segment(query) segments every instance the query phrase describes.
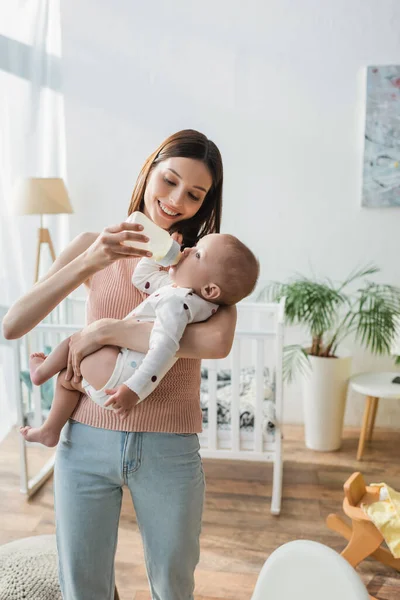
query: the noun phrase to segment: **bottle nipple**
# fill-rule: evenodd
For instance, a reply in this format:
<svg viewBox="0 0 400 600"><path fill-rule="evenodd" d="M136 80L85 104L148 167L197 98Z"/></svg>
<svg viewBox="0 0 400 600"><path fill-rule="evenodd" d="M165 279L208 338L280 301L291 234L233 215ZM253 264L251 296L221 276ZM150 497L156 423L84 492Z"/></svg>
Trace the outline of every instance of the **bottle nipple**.
<svg viewBox="0 0 400 600"><path fill-rule="evenodd" d="M168 240L170 244L168 252L160 259L155 258L156 262L162 266L171 266L179 262L181 253L180 250L180 245L177 241L173 239L168 236Z"/></svg>
<svg viewBox="0 0 400 600"><path fill-rule="evenodd" d="M175 266L181 261L183 254L182 252L179 252L179 255L178 253L174 261L174 262L171 263L171 266Z"/></svg>

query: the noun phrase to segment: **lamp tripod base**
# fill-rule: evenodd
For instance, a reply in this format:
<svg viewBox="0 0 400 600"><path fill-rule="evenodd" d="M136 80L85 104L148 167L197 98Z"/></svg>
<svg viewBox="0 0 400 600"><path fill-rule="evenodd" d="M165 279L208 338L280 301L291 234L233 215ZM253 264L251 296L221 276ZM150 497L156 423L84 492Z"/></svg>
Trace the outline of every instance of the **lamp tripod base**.
<svg viewBox="0 0 400 600"><path fill-rule="evenodd" d="M42 244L48 244L50 252L53 262L54 262L56 258L54 249L49 230L46 228L41 227L38 229L37 248L36 258L35 277L35 283L39 280L40 257Z"/></svg>

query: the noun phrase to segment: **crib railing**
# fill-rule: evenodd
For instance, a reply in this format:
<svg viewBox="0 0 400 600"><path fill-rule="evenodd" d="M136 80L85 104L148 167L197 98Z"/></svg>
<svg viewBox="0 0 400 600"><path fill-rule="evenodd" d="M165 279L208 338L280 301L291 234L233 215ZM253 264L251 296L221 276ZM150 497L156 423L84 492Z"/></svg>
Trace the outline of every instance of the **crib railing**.
<svg viewBox="0 0 400 600"><path fill-rule="evenodd" d="M284 299L279 303L243 303L238 306L238 317L249 315L252 327L243 328L239 318L232 349L228 359L203 361L203 365L207 367L208 407L208 425L199 436L202 457L208 458L273 462L273 473L271 507L271 514L280 514L282 487L282 468L283 464L282 447L283 375L284 315ZM243 364L252 364L255 371L254 425L251 431L240 431L240 375ZM230 428L224 430L218 429L218 415L217 376L222 364L231 370ZM264 398L264 370L267 365L274 384L274 434L269 436L265 430L263 410ZM249 345L253 346L252 358L249 360L248 352ZM264 317L268 317L268 326L263 325ZM247 351L242 352L245 345Z"/></svg>
<svg viewBox="0 0 400 600"><path fill-rule="evenodd" d="M65 338L83 327L79 325L42 323L38 325L24 338L23 345L22 367L26 370L28 367L28 358L30 353L36 351L43 351L47 347L53 348ZM51 475L54 469L55 453L51 456L40 470L32 477L29 476L27 449L28 445L23 439L21 451L21 462L20 485L21 492L27 495L28 498L34 495ZM18 425L26 425L25 418L28 413L31 417L29 423L31 426L40 427L42 423L42 395L41 388L33 385L30 393L27 389L21 389L20 402L23 404L19 408L18 412L19 416L19 421ZM56 382L56 376L52 379L54 389Z"/></svg>
<svg viewBox="0 0 400 600"><path fill-rule="evenodd" d="M230 431L225 433L218 430L217 417L218 409L217 386L217 375L221 365L221 360L211 360L203 361L203 365L207 367L208 375L208 427L200 436L203 457L212 457L251 460L272 460L278 431L282 420L282 362L284 326L283 322L284 304L241 303L238 308L240 313L252 313L252 319L256 327L240 330L240 323L236 331L230 356L225 360L224 367L228 359L228 366L231 371L231 407ZM240 375L243 363L249 365L249 358L242 348L245 343L253 345L253 364L255 372L254 426L251 438L246 439L240 429ZM264 381L264 370L267 365L269 369L274 383L275 419L275 434L273 442L269 443L263 427ZM269 328L258 329L263 315L270 315ZM268 340L274 348L269 350L269 362L266 361L266 344Z"/></svg>
<svg viewBox="0 0 400 600"><path fill-rule="evenodd" d="M282 466L281 434L282 412L282 361L284 326L284 302L279 304L241 303L238 307L238 323L231 352L227 359L202 361L208 370L208 426L199 436L202 457L207 458L219 458L274 462L273 487L271 511L278 515L280 508ZM252 363L254 367L256 380L255 389L254 427L252 432L243 432L240 428L240 372L244 362L249 363L249 343L252 347ZM63 339L83 327L79 324L63 324L41 323L28 335L25 341L27 354L31 351L39 351L47 346L53 348ZM229 364L231 371L231 426L229 431L219 431L217 421L217 374L222 365ZM273 377L275 409L275 429L272 439L268 439L263 428L264 374L268 342L268 367ZM24 452L21 479L21 490L31 496L52 473L54 462L54 455L35 477L28 479L26 452ZM39 387L33 386L31 412L33 416L32 425L40 427L42 420L41 391Z"/></svg>

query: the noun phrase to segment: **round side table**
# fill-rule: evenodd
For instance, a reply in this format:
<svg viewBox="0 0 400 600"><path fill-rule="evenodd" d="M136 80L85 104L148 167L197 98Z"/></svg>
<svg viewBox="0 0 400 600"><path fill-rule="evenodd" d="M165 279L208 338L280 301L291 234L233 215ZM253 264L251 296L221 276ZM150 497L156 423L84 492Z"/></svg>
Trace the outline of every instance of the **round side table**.
<svg viewBox="0 0 400 600"><path fill-rule="evenodd" d="M362 373L351 377L349 383L353 390L366 396L366 403L360 435L357 456L357 460L361 460L363 453L366 440L371 440L377 412L379 400L382 398L393 399L400 399L400 383L391 383L395 377L399 377L400 372L370 372L368 373Z"/></svg>

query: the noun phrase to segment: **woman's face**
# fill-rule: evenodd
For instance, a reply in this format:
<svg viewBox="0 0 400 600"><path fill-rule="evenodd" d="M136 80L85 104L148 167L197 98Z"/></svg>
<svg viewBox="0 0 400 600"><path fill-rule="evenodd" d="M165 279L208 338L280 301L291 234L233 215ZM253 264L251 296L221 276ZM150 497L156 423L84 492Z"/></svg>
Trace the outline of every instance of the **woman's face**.
<svg viewBox="0 0 400 600"><path fill-rule="evenodd" d="M198 160L180 157L173 157L158 163L151 172L148 178L144 196L144 212L153 222L164 229L169 229L174 223L191 218L198 212L212 184L212 177L206 165Z"/></svg>

